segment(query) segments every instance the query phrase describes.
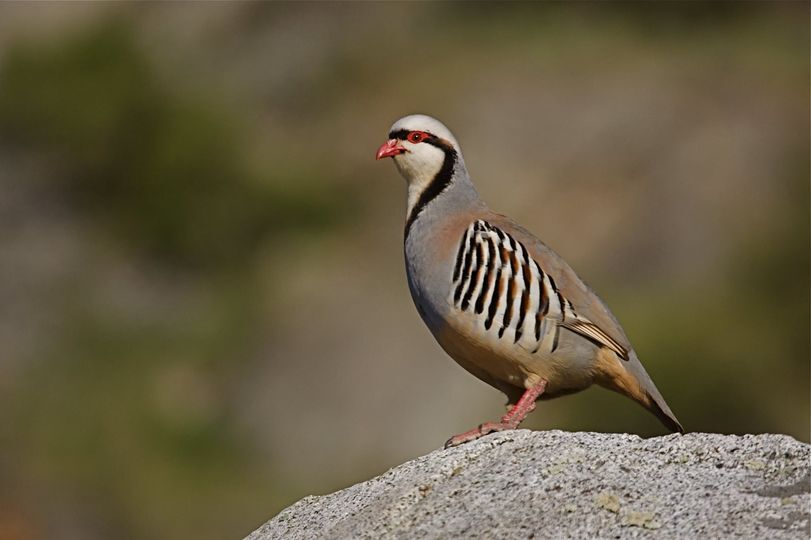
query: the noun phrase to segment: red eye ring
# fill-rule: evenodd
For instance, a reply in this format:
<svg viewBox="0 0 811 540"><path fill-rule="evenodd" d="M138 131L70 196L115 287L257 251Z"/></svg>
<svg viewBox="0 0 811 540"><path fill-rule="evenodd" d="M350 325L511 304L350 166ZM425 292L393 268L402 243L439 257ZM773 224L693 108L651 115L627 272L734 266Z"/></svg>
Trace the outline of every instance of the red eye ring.
<svg viewBox="0 0 811 540"><path fill-rule="evenodd" d="M413 131L407 134L407 140L412 143L416 144L421 142L427 137L425 133L418 131Z"/></svg>

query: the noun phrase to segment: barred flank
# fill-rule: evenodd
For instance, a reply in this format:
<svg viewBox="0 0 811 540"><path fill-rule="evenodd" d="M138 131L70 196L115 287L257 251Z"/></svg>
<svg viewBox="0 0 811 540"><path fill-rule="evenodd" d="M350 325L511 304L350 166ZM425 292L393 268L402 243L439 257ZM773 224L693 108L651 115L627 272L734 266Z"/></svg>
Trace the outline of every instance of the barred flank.
<svg viewBox="0 0 811 540"><path fill-rule="evenodd" d="M558 288L553 277L531 257L526 247L506 232L482 220L477 220L468 227L460 240L451 276L453 305L462 311L472 313L483 327L485 332L495 331L500 340L508 329L514 332L511 342L518 343L534 353L540 351L544 342L549 355L558 349L560 327L566 328L601 347L609 348L622 358L627 359L629 353L623 346L592 322L576 313L574 307ZM543 325L545 319L555 324ZM496 324L501 310L500 324Z"/></svg>

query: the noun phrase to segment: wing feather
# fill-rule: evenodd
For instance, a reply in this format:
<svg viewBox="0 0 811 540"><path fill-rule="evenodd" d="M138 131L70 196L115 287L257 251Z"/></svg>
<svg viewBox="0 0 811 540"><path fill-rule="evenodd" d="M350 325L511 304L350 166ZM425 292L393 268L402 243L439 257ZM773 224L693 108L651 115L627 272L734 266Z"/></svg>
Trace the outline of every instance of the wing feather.
<svg viewBox="0 0 811 540"><path fill-rule="evenodd" d="M618 321L600 298L575 272L559 255L528 231L505 216L493 213L490 217L491 223L502 228L522 243L541 268L554 279L555 285L563 297L569 301L577 316L572 319L560 321L560 325L614 351L621 357L627 360L632 350L630 343Z"/></svg>

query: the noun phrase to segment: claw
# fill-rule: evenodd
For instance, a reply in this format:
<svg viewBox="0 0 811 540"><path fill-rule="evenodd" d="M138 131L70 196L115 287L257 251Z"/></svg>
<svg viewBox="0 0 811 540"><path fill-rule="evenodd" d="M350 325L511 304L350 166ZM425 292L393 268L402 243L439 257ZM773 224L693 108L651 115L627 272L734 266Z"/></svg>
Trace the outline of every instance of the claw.
<svg viewBox="0 0 811 540"><path fill-rule="evenodd" d="M481 427L478 427L461 434L456 435L447 440L444 447L445 449L463 444L477 439L484 435L481 431Z"/></svg>

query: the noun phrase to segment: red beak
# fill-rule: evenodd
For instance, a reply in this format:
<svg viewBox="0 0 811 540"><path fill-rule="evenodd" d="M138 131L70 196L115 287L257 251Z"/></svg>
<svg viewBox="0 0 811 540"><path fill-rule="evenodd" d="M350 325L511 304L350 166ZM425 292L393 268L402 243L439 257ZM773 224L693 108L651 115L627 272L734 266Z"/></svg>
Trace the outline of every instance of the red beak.
<svg viewBox="0 0 811 540"><path fill-rule="evenodd" d="M399 139L391 139L382 145L381 145L376 154L376 159L379 160L383 158L390 157L406 152L406 149L399 145Z"/></svg>

